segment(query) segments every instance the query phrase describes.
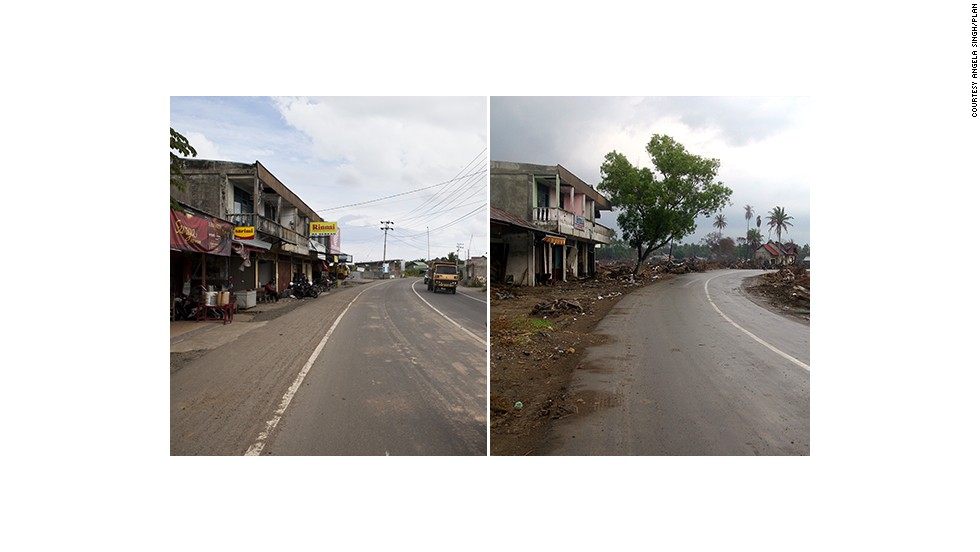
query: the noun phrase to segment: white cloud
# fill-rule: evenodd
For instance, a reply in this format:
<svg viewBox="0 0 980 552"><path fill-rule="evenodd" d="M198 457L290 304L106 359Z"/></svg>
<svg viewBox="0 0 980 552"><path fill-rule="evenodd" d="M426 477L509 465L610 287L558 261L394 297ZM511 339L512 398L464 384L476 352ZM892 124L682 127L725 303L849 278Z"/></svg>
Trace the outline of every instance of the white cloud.
<svg viewBox="0 0 980 552"><path fill-rule="evenodd" d="M719 178L733 190L732 206L723 211L729 222L728 232L737 235L738 221L744 222L743 207L748 202L763 214L776 205L784 206L797 224L790 234L801 243L809 242L809 193L816 164L823 160L815 159L808 102L805 98L737 98L687 97L645 98L491 98L491 150L493 159L548 164L561 164L590 184L597 185L601 178L599 169L606 153L616 149L636 165L652 167L645 147L653 133L666 134L675 138L692 153L721 160ZM710 219L699 220L699 230L684 241L696 241L712 230ZM615 215L602 218L603 224L614 225Z"/></svg>
<svg viewBox="0 0 980 552"><path fill-rule="evenodd" d="M381 259L383 233L374 225L381 220L396 221L395 241L389 234L388 257L417 258L425 255L425 239L401 238L450 223L470 210L462 207L474 199L486 201L486 172L486 98L402 98L374 97L326 98L285 97L281 98L171 98L171 123L198 137L207 154L199 156L247 163L258 160L323 218L341 221L343 249L360 260ZM449 240L468 241L471 233L481 242L487 242L486 207L482 211L445 229ZM382 201L375 200L448 181L459 175L471 160L483 165L484 178L402 195ZM464 187L466 192L434 207L435 202L422 205L431 194L451 195L456 186Z"/></svg>
<svg viewBox="0 0 980 552"><path fill-rule="evenodd" d="M190 144L194 147L198 157L205 159L221 159L221 154L219 148L213 143L202 133L194 131L189 131L185 136Z"/></svg>

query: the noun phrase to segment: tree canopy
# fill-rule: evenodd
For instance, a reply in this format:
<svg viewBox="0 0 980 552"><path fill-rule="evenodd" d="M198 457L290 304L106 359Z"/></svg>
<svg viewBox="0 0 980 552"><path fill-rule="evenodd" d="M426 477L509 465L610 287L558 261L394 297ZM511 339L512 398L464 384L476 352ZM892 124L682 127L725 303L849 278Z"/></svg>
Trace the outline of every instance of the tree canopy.
<svg viewBox="0 0 980 552"><path fill-rule="evenodd" d="M777 241L779 242L783 241L781 237L783 232L788 230L788 227L794 225L788 221L794 218L788 215L782 207L776 205L769 213L767 218L770 229L770 235L773 229L777 234Z"/></svg>
<svg viewBox="0 0 980 552"><path fill-rule="evenodd" d="M619 211L617 220L624 239L637 253L637 263L634 269L634 274L651 252L674 240L679 240L695 231L697 217L711 215L729 203L732 190L715 180L720 166L719 160L699 156L688 152L684 146L669 136L654 134L646 147L655 169L635 167L623 154L613 151L607 154L601 168L602 179L598 187Z"/></svg>
<svg viewBox="0 0 980 552"><path fill-rule="evenodd" d="M185 191L185 176L183 172L183 159L179 156L188 157L188 156L197 157L197 152L185 137L170 127L170 161L171 165L170 172L171 173L170 180L171 186L176 188L181 191ZM175 198L171 195L171 209L181 210Z"/></svg>

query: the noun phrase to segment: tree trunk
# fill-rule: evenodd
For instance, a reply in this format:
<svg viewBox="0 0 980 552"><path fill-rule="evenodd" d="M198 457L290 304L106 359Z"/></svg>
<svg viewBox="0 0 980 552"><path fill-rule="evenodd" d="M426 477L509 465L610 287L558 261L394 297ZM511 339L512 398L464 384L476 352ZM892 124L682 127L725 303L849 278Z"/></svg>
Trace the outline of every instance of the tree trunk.
<svg viewBox="0 0 980 552"><path fill-rule="evenodd" d="M652 252L653 248L652 246L647 247L646 251L642 251L642 245L638 247L638 259L636 264L632 272L634 276L637 274L643 262L649 255Z"/></svg>

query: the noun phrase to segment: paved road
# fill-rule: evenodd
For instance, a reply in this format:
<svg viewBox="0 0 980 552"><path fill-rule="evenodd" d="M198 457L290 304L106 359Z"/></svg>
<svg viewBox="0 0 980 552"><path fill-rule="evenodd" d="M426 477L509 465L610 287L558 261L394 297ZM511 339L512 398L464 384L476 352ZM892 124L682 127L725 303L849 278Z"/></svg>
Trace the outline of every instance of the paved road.
<svg viewBox="0 0 980 552"><path fill-rule="evenodd" d="M171 454L376 455L486 455L486 298L469 290L432 296L416 278L385 281L334 291L256 328L186 364L171 376Z"/></svg>
<svg viewBox="0 0 980 552"><path fill-rule="evenodd" d="M809 455L809 427L809 326L758 306L740 291L741 279L763 271L720 270L681 276L627 295L598 326L596 332L611 337L606 344L590 349L573 378L572 395L580 413L558 421L546 447L547 454L566 455Z"/></svg>

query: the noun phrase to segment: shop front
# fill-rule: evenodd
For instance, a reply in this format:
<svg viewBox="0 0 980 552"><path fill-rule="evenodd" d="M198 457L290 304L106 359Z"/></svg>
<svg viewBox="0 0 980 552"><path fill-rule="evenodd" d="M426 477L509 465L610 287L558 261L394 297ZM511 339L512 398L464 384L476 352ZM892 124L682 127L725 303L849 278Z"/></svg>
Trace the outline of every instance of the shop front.
<svg viewBox="0 0 980 552"><path fill-rule="evenodd" d="M201 286L208 291L218 291L226 288L231 274L232 239L234 228L231 224L206 215L190 211L180 212L171 209L170 222L171 278L171 292L175 295L191 295L191 291Z"/></svg>

